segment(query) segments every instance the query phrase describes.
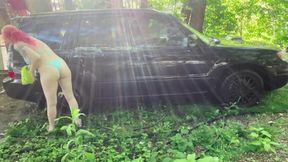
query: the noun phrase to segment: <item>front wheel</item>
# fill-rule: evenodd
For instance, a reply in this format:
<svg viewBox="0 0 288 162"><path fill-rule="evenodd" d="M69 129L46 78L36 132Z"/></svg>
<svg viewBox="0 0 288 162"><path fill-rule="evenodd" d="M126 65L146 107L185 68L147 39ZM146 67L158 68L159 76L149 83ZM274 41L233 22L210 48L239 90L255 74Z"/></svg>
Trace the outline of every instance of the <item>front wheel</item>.
<svg viewBox="0 0 288 162"><path fill-rule="evenodd" d="M237 105L249 107L254 105L258 103L261 97L264 93L264 86L263 79L256 72L249 70L242 70L235 72L231 73L225 77L223 81L220 85L220 88L218 92L219 92L222 99L222 102L226 104L231 104L236 103Z"/></svg>

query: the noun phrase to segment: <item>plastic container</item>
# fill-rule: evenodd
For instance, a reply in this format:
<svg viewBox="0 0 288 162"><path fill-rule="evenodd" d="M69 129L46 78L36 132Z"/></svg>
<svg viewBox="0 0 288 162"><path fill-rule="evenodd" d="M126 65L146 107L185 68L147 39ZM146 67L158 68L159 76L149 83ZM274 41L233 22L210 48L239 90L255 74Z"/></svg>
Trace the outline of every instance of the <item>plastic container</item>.
<svg viewBox="0 0 288 162"><path fill-rule="evenodd" d="M26 85L31 84L34 82L33 79L33 77L29 70L28 65L26 65L22 67L21 72L21 79L22 85Z"/></svg>

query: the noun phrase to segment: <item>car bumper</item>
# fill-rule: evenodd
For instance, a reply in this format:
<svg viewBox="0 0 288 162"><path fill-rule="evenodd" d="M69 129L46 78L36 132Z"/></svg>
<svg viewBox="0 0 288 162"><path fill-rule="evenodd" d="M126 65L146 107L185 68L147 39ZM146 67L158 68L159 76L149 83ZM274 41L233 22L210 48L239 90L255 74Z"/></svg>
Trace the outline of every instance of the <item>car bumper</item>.
<svg viewBox="0 0 288 162"><path fill-rule="evenodd" d="M288 81L288 75L286 76L287 75L284 75L280 76L274 76L274 77L270 79L270 83L269 87L271 87L268 89L272 90L275 89L280 88L286 85Z"/></svg>
<svg viewBox="0 0 288 162"><path fill-rule="evenodd" d="M35 81L33 84L29 85L22 85L21 83L21 79L14 79L7 77L2 80L3 87L7 95L12 98L17 99L29 101L37 103L43 98L43 93L40 82L39 81Z"/></svg>
<svg viewBox="0 0 288 162"><path fill-rule="evenodd" d="M288 81L288 63L284 63L286 64L282 64L278 66L277 65L276 71L272 72L270 76L270 86L269 84L270 89L275 89L280 88L286 85Z"/></svg>

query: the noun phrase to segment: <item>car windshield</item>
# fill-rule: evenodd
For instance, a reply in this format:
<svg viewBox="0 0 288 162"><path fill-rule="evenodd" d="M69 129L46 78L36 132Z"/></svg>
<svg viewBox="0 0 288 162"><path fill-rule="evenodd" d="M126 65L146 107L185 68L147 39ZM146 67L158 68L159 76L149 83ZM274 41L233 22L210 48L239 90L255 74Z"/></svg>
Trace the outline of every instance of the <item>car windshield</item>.
<svg viewBox="0 0 288 162"><path fill-rule="evenodd" d="M181 24L183 25L193 33L197 35L198 39L199 38L208 45L210 44L210 42L209 37L206 36L202 34L190 26L184 23Z"/></svg>

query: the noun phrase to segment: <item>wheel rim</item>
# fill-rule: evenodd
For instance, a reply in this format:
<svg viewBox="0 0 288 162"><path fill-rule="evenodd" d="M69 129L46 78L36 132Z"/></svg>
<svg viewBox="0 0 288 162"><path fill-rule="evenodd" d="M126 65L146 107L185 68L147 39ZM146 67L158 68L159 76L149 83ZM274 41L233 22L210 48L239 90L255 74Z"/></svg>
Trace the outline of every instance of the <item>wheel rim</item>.
<svg viewBox="0 0 288 162"><path fill-rule="evenodd" d="M259 99L259 85L257 85L257 81L253 77L246 75L238 75L231 78L230 77L230 82L227 83L227 91L229 92L226 92L228 97L227 98L228 101L242 105L246 105L248 106L258 101Z"/></svg>

